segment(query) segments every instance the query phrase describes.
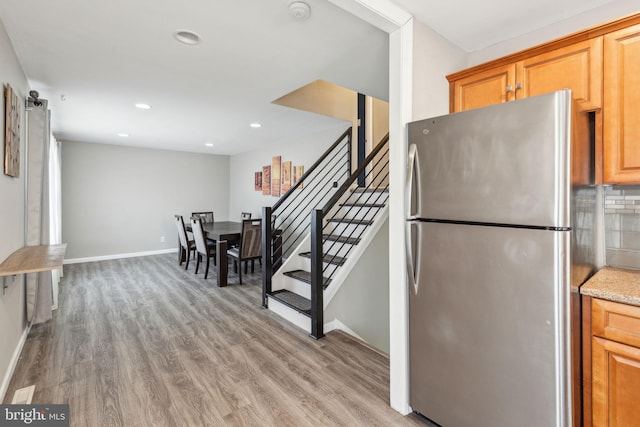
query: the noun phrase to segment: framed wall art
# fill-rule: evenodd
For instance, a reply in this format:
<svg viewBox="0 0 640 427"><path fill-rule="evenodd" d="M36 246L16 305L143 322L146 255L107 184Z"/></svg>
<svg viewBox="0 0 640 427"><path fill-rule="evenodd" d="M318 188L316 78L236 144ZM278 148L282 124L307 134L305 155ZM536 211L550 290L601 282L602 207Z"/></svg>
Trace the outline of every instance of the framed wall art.
<svg viewBox="0 0 640 427"><path fill-rule="evenodd" d="M15 177L19 177L20 167L20 111L19 98L8 83L5 89L5 132L4 151L4 173L9 176Z"/></svg>
<svg viewBox="0 0 640 427"><path fill-rule="evenodd" d="M281 190L283 194L287 192L291 187L292 183L291 179L292 163L291 161L287 161L282 163L281 176L282 174L282 186Z"/></svg>
<svg viewBox="0 0 640 427"><path fill-rule="evenodd" d="M304 166L300 165L301 166L294 166L293 169L293 184L297 183L304 174ZM304 184L302 182L297 189L302 189Z"/></svg>
<svg viewBox="0 0 640 427"><path fill-rule="evenodd" d="M263 166L262 179L262 191L263 195L270 195L271 193L271 166Z"/></svg>
<svg viewBox="0 0 640 427"><path fill-rule="evenodd" d="M276 197L280 197L281 193L281 156L275 156L272 158L271 179L271 195Z"/></svg>
<svg viewBox="0 0 640 427"><path fill-rule="evenodd" d="M257 191L262 191L262 172L255 172L254 179L254 190Z"/></svg>

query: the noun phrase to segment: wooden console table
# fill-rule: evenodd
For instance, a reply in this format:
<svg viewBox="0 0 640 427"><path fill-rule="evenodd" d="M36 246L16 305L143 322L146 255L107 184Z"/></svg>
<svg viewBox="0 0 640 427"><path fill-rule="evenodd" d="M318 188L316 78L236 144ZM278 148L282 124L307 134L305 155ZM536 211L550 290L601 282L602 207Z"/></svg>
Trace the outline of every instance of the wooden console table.
<svg viewBox="0 0 640 427"><path fill-rule="evenodd" d="M50 245L26 246L21 248L12 253L9 257L0 264L0 277L13 276L20 274L47 271L62 268L66 248L66 244ZM4 283L5 279L3 277L3 291L8 286Z"/></svg>

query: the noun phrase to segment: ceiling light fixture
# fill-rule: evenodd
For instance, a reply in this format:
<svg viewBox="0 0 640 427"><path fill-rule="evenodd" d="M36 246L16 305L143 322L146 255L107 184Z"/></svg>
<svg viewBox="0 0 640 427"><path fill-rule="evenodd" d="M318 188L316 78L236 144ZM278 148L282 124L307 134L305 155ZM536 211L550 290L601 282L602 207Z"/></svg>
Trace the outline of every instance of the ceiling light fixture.
<svg viewBox="0 0 640 427"><path fill-rule="evenodd" d="M152 108L151 105L144 103L137 103L136 102L135 107L139 109L147 110Z"/></svg>
<svg viewBox="0 0 640 427"><path fill-rule="evenodd" d="M173 37L179 42L183 44L190 45L196 45L201 43L201 37L196 33L189 30L178 30L173 33Z"/></svg>
<svg viewBox="0 0 640 427"><path fill-rule="evenodd" d="M306 3L302 1L293 1L289 3L289 9L290 13L295 19L300 21L305 20L310 16L310 6Z"/></svg>
<svg viewBox="0 0 640 427"><path fill-rule="evenodd" d="M130 136L128 135L130 134L125 133L118 133L117 136L125 138Z"/></svg>
<svg viewBox="0 0 640 427"><path fill-rule="evenodd" d="M261 124L259 123L252 123L251 122L250 127L255 128L260 128L261 126Z"/></svg>
<svg viewBox="0 0 640 427"><path fill-rule="evenodd" d="M204 144L206 145L205 146L209 147L213 147L214 145L213 143L209 142L208 142Z"/></svg>

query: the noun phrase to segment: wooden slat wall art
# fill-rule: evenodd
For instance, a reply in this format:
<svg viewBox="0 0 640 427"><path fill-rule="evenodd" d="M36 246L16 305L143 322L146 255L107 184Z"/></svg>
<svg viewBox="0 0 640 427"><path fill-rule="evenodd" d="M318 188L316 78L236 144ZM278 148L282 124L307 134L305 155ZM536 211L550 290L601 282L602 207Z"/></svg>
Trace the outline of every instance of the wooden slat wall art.
<svg viewBox="0 0 640 427"><path fill-rule="evenodd" d="M254 179L254 190L257 191L262 191L263 187L262 180L262 172L255 172Z"/></svg>
<svg viewBox="0 0 640 427"><path fill-rule="evenodd" d="M275 156L272 158L271 181L271 195L276 197L280 197L281 193L281 156Z"/></svg>
<svg viewBox="0 0 640 427"><path fill-rule="evenodd" d="M297 183L300 178L304 175L304 166L300 165L298 166L294 166L293 169L293 184ZM304 185L305 184L299 184L301 185L297 189L302 189Z"/></svg>
<svg viewBox="0 0 640 427"><path fill-rule="evenodd" d="M272 165L263 166L262 172L255 172L254 177L254 191L262 191L263 195L271 195L277 197L285 194L304 174L304 165L293 166L292 161L281 162L281 156L274 156L272 159ZM297 188L302 189L303 183Z"/></svg>
<svg viewBox="0 0 640 427"><path fill-rule="evenodd" d="M282 163L282 172L281 170L282 178L282 192L283 194L287 192L291 187L292 182L291 179L291 175L292 163L291 161L287 161Z"/></svg>
<svg viewBox="0 0 640 427"><path fill-rule="evenodd" d="M271 193L271 166L263 166L262 179L262 191L263 195L270 195Z"/></svg>

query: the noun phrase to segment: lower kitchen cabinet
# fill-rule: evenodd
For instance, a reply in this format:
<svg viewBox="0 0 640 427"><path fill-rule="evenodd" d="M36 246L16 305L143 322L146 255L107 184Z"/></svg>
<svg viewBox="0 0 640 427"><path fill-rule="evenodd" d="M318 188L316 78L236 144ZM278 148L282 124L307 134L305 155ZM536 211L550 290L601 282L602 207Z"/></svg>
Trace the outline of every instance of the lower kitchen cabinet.
<svg viewBox="0 0 640 427"><path fill-rule="evenodd" d="M591 304L591 418L593 427L619 426L629 427L640 426L640 307L593 298Z"/></svg>

